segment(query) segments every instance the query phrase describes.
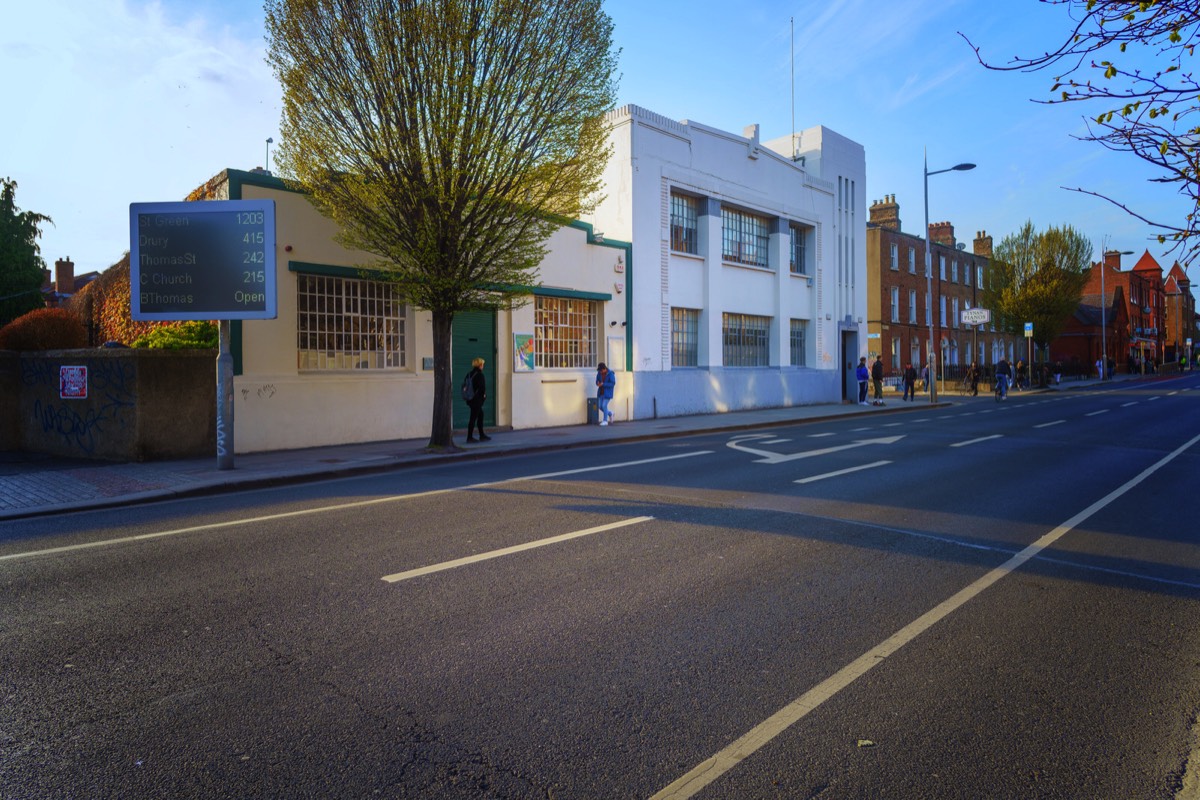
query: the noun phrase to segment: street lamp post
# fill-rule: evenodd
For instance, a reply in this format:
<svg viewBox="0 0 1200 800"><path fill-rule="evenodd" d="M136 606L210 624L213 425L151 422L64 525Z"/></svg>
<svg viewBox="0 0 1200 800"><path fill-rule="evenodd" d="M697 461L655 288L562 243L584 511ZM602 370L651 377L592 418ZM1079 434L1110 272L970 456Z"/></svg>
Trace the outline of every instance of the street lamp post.
<svg viewBox="0 0 1200 800"><path fill-rule="evenodd" d="M932 244L929 232L929 204L928 181L929 176L952 171L965 171L974 169L976 165L971 163L961 163L950 168L932 171L928 171L927 155L926 151L924 166L924 201L925 223L925 260L927 284L927 312L929 316L929 338L927 362L927 367L931 373L931 385L930 400L931 404L937 402L937 364L934 354L934 317L933 308L934 296L932 290L932 261L931 248Z"/></svg>
<svg viewBox="0 0 1200 800"><path fill-rule="evenodd" d="M1102 338L1102 359L1101 357L1102 370L1108 372L1108 364L1106 346L1106 319L1107 301L1105 289L1105 274L1107 270L1107 264L1105 258L1108 253L1102 253L1101 272L1101 310L1102 324L1101 328ZM1132 254L1133 251L1113 251L1117 256ZM1102 378L1104 373L1100 373Z"/></svg>

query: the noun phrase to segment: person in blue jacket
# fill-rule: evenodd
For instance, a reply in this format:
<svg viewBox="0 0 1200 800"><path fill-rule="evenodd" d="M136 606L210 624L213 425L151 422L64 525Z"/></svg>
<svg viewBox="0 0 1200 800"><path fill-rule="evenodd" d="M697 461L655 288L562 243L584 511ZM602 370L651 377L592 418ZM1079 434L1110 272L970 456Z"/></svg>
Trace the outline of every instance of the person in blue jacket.
<svg viewBox="0 0 1200 800"><path fill-rule="evenodd" d="M856 378L858 382L859 390L859 394L858 401L860 405L867 405L867 399L868 385L871 377L869 369L866 362L866 356L860 358L859 364L856 370Z"/></svg>
<svg viewBox="0 0 1200 800"><path fill-rule="evenodd" d="M599 424L603 426L612 422L613 416L608 409L609 402L613 399L615 387L615 374L608 369L605 363L601 362L598 366L596 378L597 396L600 415Z"/></svg>

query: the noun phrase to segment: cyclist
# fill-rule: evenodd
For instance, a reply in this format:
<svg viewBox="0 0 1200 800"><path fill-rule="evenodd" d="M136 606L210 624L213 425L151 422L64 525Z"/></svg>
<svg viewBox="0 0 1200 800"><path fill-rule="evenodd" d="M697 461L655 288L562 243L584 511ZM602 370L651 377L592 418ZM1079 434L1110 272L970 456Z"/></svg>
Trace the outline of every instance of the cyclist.
<svg viewBox="0 0 1200 800"><path fill-rule="evenodd" d="M1003 356L997 364L995 369L996 381L996 390L999 398L1006 398L1007 395L1008 383L1012 375L1012 367Z"/></svg>

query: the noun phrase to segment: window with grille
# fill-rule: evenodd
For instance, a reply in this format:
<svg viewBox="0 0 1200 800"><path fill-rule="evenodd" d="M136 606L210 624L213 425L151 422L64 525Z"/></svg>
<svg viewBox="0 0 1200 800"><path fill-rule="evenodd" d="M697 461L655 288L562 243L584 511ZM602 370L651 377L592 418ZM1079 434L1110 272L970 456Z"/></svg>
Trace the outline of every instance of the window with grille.
<svg viewBox="0 0 1200 800"><path fill-rule="evenodd" d="M306 370L392 369L406 367L406 308L388 282L298 273L297 320L298 342L298 369Z"/></svg>
<svg viewBox="0 0 1200 800"><path fill-rule="evenodd" d="M803 320L791 319L790 324L790 341L791 365L802 367L806 366L806 359L807 321Z"/></svg>
<svg viewBox="0 0 1200 800"><path fill-rule="evenodd" d="M535 300L534 326L535 330L535 366L545 368L588 368L597 366L597 305L595 301L581 299L537 296Z"/></svg>
<svg viewBox="0 0 1200 800"><path fill-rule="evenodd" d="M807 233L805 229L793 224L790 228L790 271L794 274L806 274L806 261L805 256Z"/></svg>
<svg viewBox="0 0 1200 800"><path fill-rule="evenodd" d="M672 192L670 198L670 215L671 249L678 252L694 254L699 253L698 242L698 214L699 202L697 198Z"/></svg>
<svg viewBox="0 0 1200 800"><path fill-rule="evenodd" d="M673 367L694 367L698 365L699 318L700 314L698 310L682 308L671 308L672 328L671 332L672 352L671 363Z"/></svg>
<svg viewBox="0 0 1200 800"><path fill-rule="evenodd" d="M769 366L769 346L770 318L757 316L725 313L723 317L722 331L723 339L723 365L728 366Z"/></svg>
<svg viewBox="0 0 1200 800"><path fill-rule="evenodd" d="M734 209L722 208L722 258L727 261L754 266L768 267L769 227L766 218Z"/></svg>

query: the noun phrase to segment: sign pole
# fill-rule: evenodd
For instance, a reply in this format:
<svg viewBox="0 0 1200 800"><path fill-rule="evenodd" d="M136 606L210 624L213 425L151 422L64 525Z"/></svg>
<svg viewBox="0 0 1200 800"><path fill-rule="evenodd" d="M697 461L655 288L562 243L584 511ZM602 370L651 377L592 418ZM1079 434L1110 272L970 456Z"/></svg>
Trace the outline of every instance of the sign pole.
<svg viewBox="0 0 1200 800"><path fill-rule="evenodd" d="M229 470L234 468L234 415L233 394L234 390L233 371L233 360L230 350L230 320L224 319L219 321L219 352L216 364L217 407L216 412L217 470Z"/></svg>

